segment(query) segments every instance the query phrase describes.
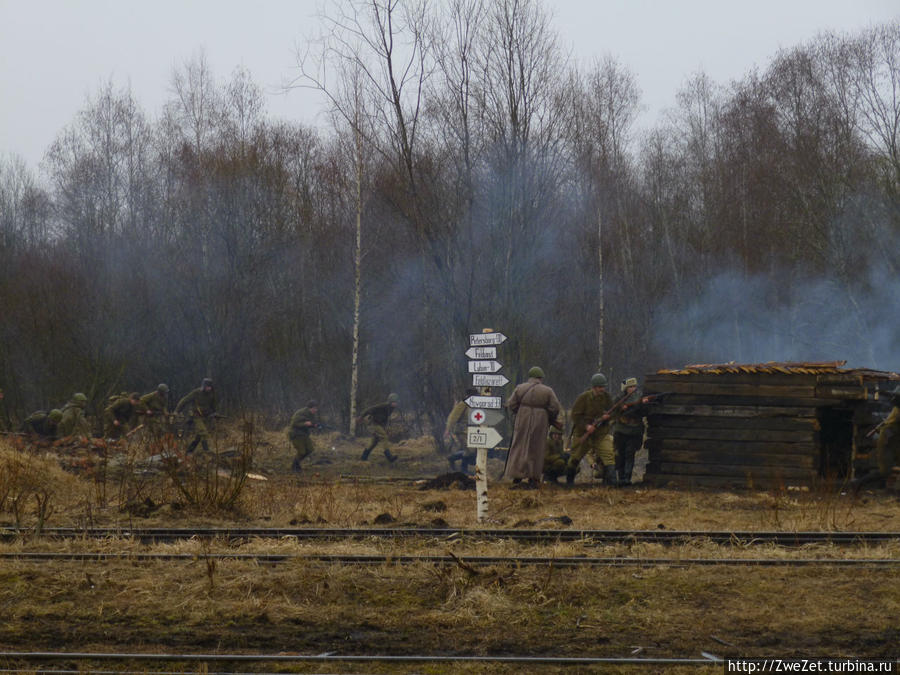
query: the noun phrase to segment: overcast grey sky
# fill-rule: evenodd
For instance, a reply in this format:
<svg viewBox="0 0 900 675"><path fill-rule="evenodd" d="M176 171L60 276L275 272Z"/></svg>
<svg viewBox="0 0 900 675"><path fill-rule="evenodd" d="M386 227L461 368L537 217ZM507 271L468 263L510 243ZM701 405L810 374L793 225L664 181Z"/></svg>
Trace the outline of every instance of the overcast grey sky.
<svg viewBox="0 0 900 675"><path fill-rule="evenodd" d="M313 32L317 0L0 0L0 155L19 154L35 169L46 148L104 82L111 78L117 86L130 86L147 114L155 118L168 96L172 70L203 49L217 79L225 80L238 65L246 68L267 93L268 115L316 124L318 103L307 89L281 93L279 85L293 74L295 44ZM676 92L687 78L701 69L722 85L747 73L753 66L764 68L779 48L795 46L826 30L850 32L900 16L900 2L893 0L543 0L555 15L554 25L578 62L611 54L636 74L646 108L644 122L658 120L663 110L674 105Z"/></svg>

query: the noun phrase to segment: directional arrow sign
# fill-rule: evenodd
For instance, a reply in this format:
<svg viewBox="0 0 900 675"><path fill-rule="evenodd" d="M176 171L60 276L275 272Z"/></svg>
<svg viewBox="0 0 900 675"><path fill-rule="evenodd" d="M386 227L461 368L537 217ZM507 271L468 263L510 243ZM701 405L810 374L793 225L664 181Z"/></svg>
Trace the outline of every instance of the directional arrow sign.
<svg viewBox="0 0 900 675"><path fill-rule="evenodd" d="M493 427L467 427L467 443L468 447L479 448L493 448L501 442L502 437Z"/></svg>
<svg viewBox="0 0 900 675"><path fill-rule="evenodd" d="M502 397L496 396L470 396L463 401L471 408L492 409L501 409L502 405Z"/></svg>
<svg viewBox="0 0 900 675"><path fill-rule="evenodd" d="M497 361L492 360L488 361L468 361L468 373L495 373L502 368L502 364Z"/></svg>
<svg viewBox="0 0 900 675"><path fill-rule="evenodd" d="M492 410L472 409L469 414L469 420L471 424L478 425L494 427L505 420L505 415L501 412L497 410Z"/></svg>
<svg viewBox="0 0 900 675"><path fill-rule="evenodd" d="M466 356L471 359L495 359L497 356L497 347L470 347L465 353Z"/></svg>
<svg viewBox="0 0 900 675"><path fill-rule="evenodd" d="M469 342L470 346L475 346L498 345L502 343L507 339L506 336L501 333L484 333L480 334L469 334Z"/></svg>
<svg viewBox="0 0 900 675"><path fill-rule="evenodd" d="M473 374L473 386L478 387L484 386L491 387L495 387L504 386L510 382L504 375L478 374Z"/></svg>

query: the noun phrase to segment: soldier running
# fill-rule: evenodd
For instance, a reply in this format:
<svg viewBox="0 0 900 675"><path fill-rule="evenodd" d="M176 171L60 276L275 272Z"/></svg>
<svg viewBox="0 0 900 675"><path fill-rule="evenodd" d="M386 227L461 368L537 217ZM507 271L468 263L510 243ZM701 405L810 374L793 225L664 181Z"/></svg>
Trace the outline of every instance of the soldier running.
<svg viewBox="0 0 900 675"><path fill-rule="evenodd" d="M301 472L301 462L313 452L314 447L310 434L312 429L319 425L318 414L318 403L314 400L309 400L304 408L297 410L291 418L288 431L288 437L296 452L291 469L295 473Z"/></svg>
<svg viewBox="0 0 900 675"><path fill-rule="evenodd" d="M383 445L383 452L388 461L394 463L398 457L391 452L387 434L386 426L391 415L398 406L399 396L395 393L391 393L386 402L372 406L361 413L359 421L369 418L372 435L371 443L366 447L361 456L361 461L367 461L370 454L378 445Z"/></svg>
<svg viewBox="0 0 900 675"><path fill-rule="evenodd" d="M216 398L212 380L208 378L204 378L200 387L191 391L180 400L175 409L175 414L184 414L189 417L187 427L193 430L194 436L186 452L192 453L198 444L202 444L203 450L209 453L209 431L206 422L214 418L216 411Z"/></svg>

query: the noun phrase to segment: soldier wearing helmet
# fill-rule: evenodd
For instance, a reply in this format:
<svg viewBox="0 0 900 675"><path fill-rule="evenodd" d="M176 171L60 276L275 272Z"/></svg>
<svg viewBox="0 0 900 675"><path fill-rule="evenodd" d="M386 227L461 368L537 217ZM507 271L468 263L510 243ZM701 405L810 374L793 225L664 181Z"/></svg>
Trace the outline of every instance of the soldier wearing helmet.
<svg viewBox="0 0 900 675"><path fill-rule="evenodd" d="M546 451L543 468L543 476L545 481L555 484L560 476L565 475L569 456L564 450L563 431L551 426L549 430L549 434L546 445Z"/></svg>
<svg viewBox="0 0 900 675"><path fill-rule="evenodd" d="M165 418L168 413L168 397L169 387L164 383L160 383L155 390L140 397L140 404L139 413L145 417L144 423L151 434L156 435L160 434L164 429L164 422Z"/></svg>
<svg viewBox="0 0 900 675"><path fill-rule="evenodd" d="M57 436L64 437L75 435L87 438L90 434L90 426L85 416L85 410L87 403L87 398L85 394L79 392L74 394L70 400L64 406L61 412L62 416L57 429Z"/></svg>
<svg viewBox="0 0 900 675"><path fill-rule="evenodd" d="M379 445L383 447L384 454L388 461L392 463L398 458L391 452L387 434L386 426L391 415L399 404L399 396L395 393L391 393L386 402L369 407L360 414L358 420L362 421L368 417L372 433L372 438L369 445L365 448L361 456L361 461L367 461L370 454Z"/></svg>
<svg viewBox="0 0 900 675"><path fill-rule="evenodd" d="M568 485L572 485L581 460L590 453L595 459L596 466L594 478L603 478L605 484L609 486L616 485L615 453L612 438L610 434L611 416L605 413L613 406L613 401L606 389L608 382L606 377L601 373L595 373L590 380L591 387L578 396L573 406L571 414L573 426L571 436L572 441L570 457L567 464L566 481Z"/></svg>
<svg viewBox="0 0 900 675"><path fill-rule="evenodd" d="M216 397L212 380L204 377L200 387L193 390L184 396L178 403L175 409L175 414L183 414L188 416L186 427L194 432L194 436L186 451L191 454L198 444L202 444L203 450L209 453L209 432L208 425L215 416L216 412Z"/></svg>
<svg viewBox="0 0 900 675"><path fill-rule="evenodd" d="M295 473L301 472L301 462L313 452L314 448L311 436L311 431L321 425L318 418L318 403L314 400L309 400L304 408L299 409L293 415L290 421L287 435L296 452L291 469Z"/></svg>
<svg viewBox="0 0 900 675"><path fill-rule="evenodd" d="M106 437L110 439L117 439L123 437L135 426L141 405L140 396L136 391L124 396L119 396L104 409L104 432Z"/></svg>
<svg viewBox="0 0 900 675"><path fill-rule="evenodd" d="M37 436L44 439L53 440L58 436L58 427L63 415L59 409L53 409L49 413L44 411L37 411L28 416L23 423L23 432Z"/></svg>
<svg viewBox="0 0 900 675"><path fill-rule="evenodd" d="M613 437L616 459L616 468L619 486L631 485L631 481L636 452L640 449L643 442L644 424L643 418L640 413L640 405L642 398L636 378L630 377L621 382L621 391L626 397L622 406L617 412L616 418L613 426Z"/></svg>

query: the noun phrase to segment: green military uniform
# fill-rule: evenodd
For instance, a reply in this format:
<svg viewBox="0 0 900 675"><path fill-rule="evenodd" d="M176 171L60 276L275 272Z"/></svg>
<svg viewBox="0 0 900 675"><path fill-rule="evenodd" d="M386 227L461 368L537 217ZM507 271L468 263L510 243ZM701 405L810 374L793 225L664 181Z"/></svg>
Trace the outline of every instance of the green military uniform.
<svg viewBox="0 0 900 675"><path fill-rule="evenodd" d="M62 412L58 409L53 409L49 413L44 411L37 411L26 417L23 423L23 431L29 434L34 434L47 439L56 439L58 432L58 426L62 418Z"/></svg>
<svg viewBox="0 0 900 675"><path fill-rule="evenodd" d="M616 460L616 468L619 485L630 485L634 466L635 456L643 443L644 425L643 418L640 413L640 403L643 396L637 387L637 378L628 378L622 383L623 393L630 387L634 387L631 393L626 397L622 406L618 411L613 426L613 437Z"/></svg>
<svg viewBox="0 0 900 675"><path fill-rule="evenodd" d="M288 437L296 452L295 458L292 465L292 471L297 472L301 470L301 461L310 455L314 448L310 433L312 429L318 426L318 407L316 401L312 400L307 403L306 407L297 410L291 418L288 431Z"/></svg>
<svg viewBox="0 0 900 675"><path fill-rule="evenodd" d="M216 398L211 379L205 378L200 387L191 391L180 400L175 409L175 413L187 415L188 419L187 427L193 430L194 436L187 450L188 453L193 452L198 444L202 444L204 450L209 452L209 431L207 425L207 421L214 418L216 410Z"/></svg>
<svg viewBox="0 0 900 675"><path fill-rule="evenodd" d="M8 432L12 430L12 424L5 401L3 389L0 389L0 431L4 432Z"/></svg>
<svg viewBox="0 0 900 675"><path fill-rule="evenodd" d="M147 429L152 435L157 436L161 434L165 428L165 418L168 413L168 386L162 382L155 390L140 397L140 413L144 415L145 419L144 423Z"/></svg>
<svg viewBox="0 0 900 675"><path fill-rule="evenodd" d="M369 418L372 437L370 444L362 453L361 460L366 461L373 450L381 444L385 456L390 463L396 461L397 457L391 453L386 427L390 416L396 407L399 399L398 394L390 393L387 402L370 407L361 413L360 419Z"/></svg>
<svg viewBox="0 0 900 675"><path fill-rule="evenodd" d="M467 438L467 432L468 420L467 416L468 406L463 399L456 402L446 421L444 433L444 438L449 439L452 451L448 459L451 469L455 469L455 461L460 460L460 468L461 472L467 472L469 465L475 463L478 449L468 447ZM466 389L466 397L478 394L476 389Z"/></svg>
<svg viewBox="0 0 900 675"><path fill-rule="evenodd" d="M564 452L564 446L562 432L557 429L551 428L547 440L543 469L543 476L546 481L555 483L559 477L566 475L569 454Z"/></svg>
<svg viewBox="0 0 900 675"><path fill-rule="evenodd" d="M126 435L136 424L141 405L139 396L136 392L124 397L116 397L114 401L104 409L104 432L106 437L110 439L117 439Z"/></svg>
<svg viewBox="0 0 900 675"><path fill-rule="evenodd" d="M87 402L87 397L82 393L76 393L69 402L66 403L62 410L62 417L57 429L58 436L63 437L75 435L87 437L90 435L90 426L85 416L84 412Z"/></svg>
<svg viewBox="0 0 900 675"><path fill-rule="evenodd" d="M567 467L567 483L572 484L581 459L589 453L593 455L597 463L602 466L604 483L615 484L615 452L610 432L611 420L600 420L603 414L612 407L613 402L610 396L605 390L607 380L602 374L598 373L591 377L591 388L578 396L572 408L571 416L573 424L571 453ZM597 421L594 432L586 437L587 427ZM595 477L599 477L595 472Z"/></svg>

